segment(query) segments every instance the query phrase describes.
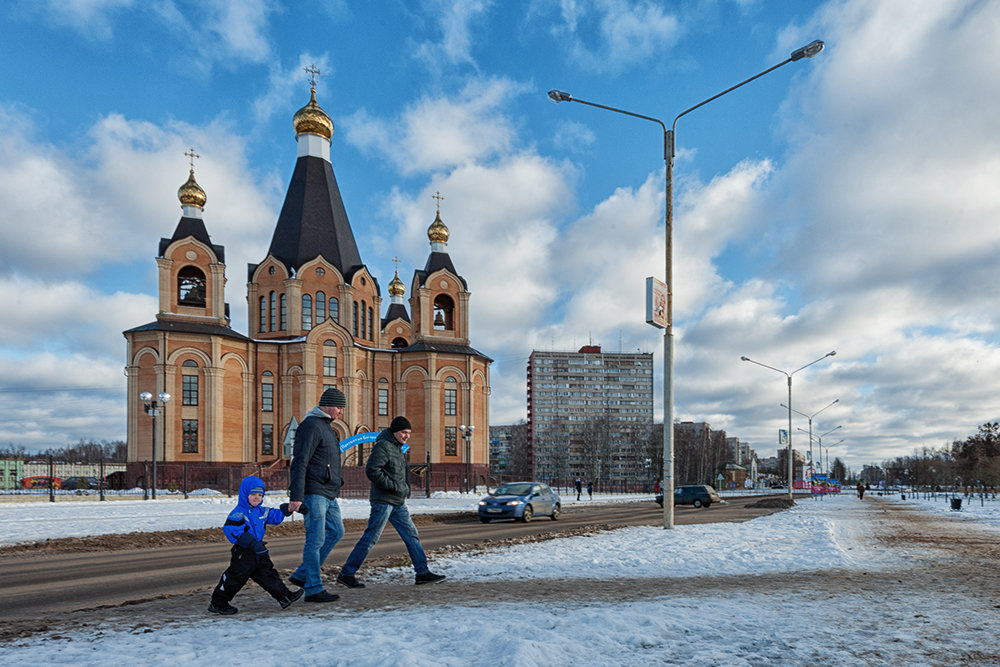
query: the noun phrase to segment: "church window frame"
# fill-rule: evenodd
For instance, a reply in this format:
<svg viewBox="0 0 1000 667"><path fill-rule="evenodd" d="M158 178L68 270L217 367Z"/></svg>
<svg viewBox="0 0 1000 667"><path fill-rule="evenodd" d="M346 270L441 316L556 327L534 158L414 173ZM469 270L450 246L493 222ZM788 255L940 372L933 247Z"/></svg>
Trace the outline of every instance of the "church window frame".
<svg viewBox="0 0 1000 667"><path fill-rule="evenodd" d="M261 455L274 455L274 424L262 424L261 429Z"/></svg>
<svg viewBox="0 0 1000 667"><path fill-rule="evenodd" d="M277 293L271 290L269 298L269 316L270 324L269 331L277 331L277 321L276 317L277 303Z"/></svg>
<svg viewBox="0 0 1000 667"><path fill-rule="evenodd" d="M179 270L177 276L177 292L178 304L183 306L200 307L206 307L206 297L207 281L204 272L196 266L188 265Z"/></svg>
<svg viewBox="0 0 1000 667"><path fill-rule="evenodd" d="M198 419L182 419L182 453L198 453L198 444L199 430Z"/></svg>
<svg viewBox="0 0 1000 667"><path fill-rule="evenodd" d="M339 300L336 296L329 297L328 310L328 314L329 318L334 320L335 322L339 322Z"/></svg>
<svg viewBox="0 0 1000 667"><path fill-rule="evenodd" d="M388 416L389 412L389 396L388 381L384 378L379 379L379 386L377 390L377 412L379 416Z"/></svg>
<svg viewBox="0 0 1000 667"><path fill-rule="evenodd" d="M267 302L265 297L261 296L259 299L259 332L266 332L267 328Z"/></svg>
<svg viewBox="0 0 1000 667"><path fill-rule="evenodd" d="M315 296L315 321L317 327L326 320L326 297L324 291L318 291Z"/></svg>
<svg viewBox="0 0 1000 667"><path fill-rule="evenodd" d="M182 405L187 406L195 406L199 405L199 377L195 374L184 374L182 377Z"/></svg>
<svg viewBox="0 0 1000 667"><path fill-rule="evenodd" d="M283 331L287 330L287 295L283 293L280 297L280 330Z"/></svg>
<svg viewBox="0 0 1000 667"><path fill-rule="evenodd" d="M312 316L313 312L312 307L312 295L307 293L302 295L302 328L304 332L312 329Z"/></svg>
<svg viewBox="0 0 1000 667"><path fill-rule="evenodd" d="M447 385L444 391L444 416L457 416L457 387L448 388ZM456 380L452 376L445 379L446 384L456 384Z"/></svg>
<svg viewBox="0 0 1000 667"><path fill-rule="evenodd" d="M444 455L453 457L457 456L457 427L453 426L444 426Z"/></svg>

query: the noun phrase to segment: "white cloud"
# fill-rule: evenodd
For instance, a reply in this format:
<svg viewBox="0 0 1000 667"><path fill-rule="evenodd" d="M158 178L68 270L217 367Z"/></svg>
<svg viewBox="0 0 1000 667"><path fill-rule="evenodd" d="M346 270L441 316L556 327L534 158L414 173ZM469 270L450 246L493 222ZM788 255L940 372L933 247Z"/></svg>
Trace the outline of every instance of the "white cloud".
<svg viewBox="0 0 1000 667"><path fill-rule="evenodd" d="M507 99L524 91L525 87L504 78L483 81L473 80L455 97L422 98L406 109L398 119L377 119L362 110L345 120L348 141L362 150L382 156L392 161L401 172L406 175L449 168L476 161L486 160L511 149L514 138L514 125L499 109Z"/></svg>
<svg viewBox="0 0 1000 667"><path fill-rule="evenodd" d="M560 5L562 24L553 29L554 34L562 40L568 40L571 59L580 66L600 72L616 72L641 63L648 63L658 53L665 51L675 44L681 32L679 21L656 3L647 1L629 2L622 0L594 0L587 2L576 0L563 0Z"/></svg>
<svg viewBox="0 0 1000 667"><path fill-rule="evenodd" d="M475 66L472 49L475 40L472 35L473 24L482 20L493 3L489 0L425 0L423 9L423 13L428 16L427 22L435 25L440 32L440 41L427 41L417 44L413 53L432 73L439 74L443 65L453 66L467 64Z"/></svg>
<svg viewBox="0 0 1000 667"><path fill-rule="evenodd" d="M113 34L113 19L115 15L134 6L134 0L41 0L23 0L16 5L18 9L28 15L37 15L46 22L56 26L70 28L88 39L99 40L109 40Z"/></svg>

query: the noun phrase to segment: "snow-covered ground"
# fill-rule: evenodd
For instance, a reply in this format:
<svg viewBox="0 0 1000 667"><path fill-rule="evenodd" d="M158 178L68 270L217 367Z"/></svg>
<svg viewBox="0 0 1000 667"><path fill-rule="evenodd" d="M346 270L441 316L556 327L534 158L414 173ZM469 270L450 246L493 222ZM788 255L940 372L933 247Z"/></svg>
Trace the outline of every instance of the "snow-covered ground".
<svg viewBox="0 0 1000 667"><path fill-rule="evenodd" d="M986 655L974 664L998 664L987 657L1000 655L997 609L980 599L970 600L959 592L920 595L887 590L876 597L848 590L821 598L762 593L751 586L728 595L673 595L613 603L555 599L541 603L491 603L433 606L348 614L331 605L321 608L298 605L288 612L277 612L265 626L259 619L208 616L196 624L171 624L154 632L136 633L109 627L85 634L74 632L35 636L0 647L0 660L8 664L55 660L67 664L106 664L111 656L137 655L141 664L440 665L633 665L658 664L795 665L816 664L935 665L954 664L948 656ZM671 531L649 527L627 528L607 533L514 546L497 551L432 558L432 566L453 581L497 581L508 577L565 580L599 578L635 579L711 575L746 577L778 573L823 577L827 571L846 569L874 573L910 567L913 554L903 547L890 549L872 539L876 503L885 500L947 515L946 521L969 522L1000 537L1000 501L964 501L961 512L951 512L948 499L880 498L862 501L847 493L818 500L801 499L794 508L744 523L682 525ZM47 529L75 535L217 525L233 502L225 497L186 500L0 504L0 532L9 543L35 538ZM451 497L411 501L415 512L471 509L470 497ZM366 580L373 586L410 577L412 572L399 570ZM366 517L366 501L345 501L344 516ZM283 500L269 495L268 505Z"/></svg>

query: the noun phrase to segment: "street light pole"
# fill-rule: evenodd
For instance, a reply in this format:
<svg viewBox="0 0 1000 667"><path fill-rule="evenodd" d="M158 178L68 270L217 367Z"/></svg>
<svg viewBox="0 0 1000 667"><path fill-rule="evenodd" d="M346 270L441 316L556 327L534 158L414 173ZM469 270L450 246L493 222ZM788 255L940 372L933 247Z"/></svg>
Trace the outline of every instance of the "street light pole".
<svg viewBox="0 0 1000 667"><path fill-rule="evenodd" d="M460 425L459 428L462 434L466 445L465 450L466 468L466 492L471 491L471 441L475 427L472 425Z"/></svg>
<svg viewBox="0 0 1000 667"><path fill-rule="evenodd" d="M793 463L792 430L792 376L796 373L828 357L836 355L836 351L831 351L825 355L789 373L789 372L758 362L746 356L741 356L741 360L755 364L783 374L787 377L788 397L788 428L787 435L788 441L787 445L788 449L788 482L789 500L793 499L794 468Z"/></svg>
<svg viewBox="0 0 1000 667"><path fill-rule="evenodd" d="M672 501L674 486L673 381L673 354L674 346L672 326L673 322L672 310L673 292L672 267L673 185L673 162L675 155L675 133L677 122L681 117L728 93L789 63L814 56L823 50L825 44L818 39L792 52L789 58L685 110L675 117L669 130L661 119L575 98L571 94L558 90L549 90L548 97L554 102L574 102L657 123L663 132L665 171L665 248L666 324L664 328L663 413L663 461L664 529L674 529L674 511Z"/></svg>
<svg viewBox="0 0 1000 667"><path fill-rule="evenodd" d="M171 395L165 392L158 393L159 403L153 399L153 395L149 392L141 392L140 397L144 404L144 410L151 418L152 436L151 440L152 456L151 486L152 490L152 499L156 500L157 476L156 431L156 418L160 413L161 403L163 408L171 399Z"/></svg>
<svg viewBox="0 0 1000 667"><path fill-rule="evenodd" d="M792 411L807 418L809 427L808 431L809 435L809 441L810 445L809 452L809 462L811 467L813 465L812 442L813 438L812 433L812 422L813 418L833 405L839 402L839 397L818 411L810 415L804 413L793 409ZM780 403L780 407L791 409L790 407Z"/></svg>

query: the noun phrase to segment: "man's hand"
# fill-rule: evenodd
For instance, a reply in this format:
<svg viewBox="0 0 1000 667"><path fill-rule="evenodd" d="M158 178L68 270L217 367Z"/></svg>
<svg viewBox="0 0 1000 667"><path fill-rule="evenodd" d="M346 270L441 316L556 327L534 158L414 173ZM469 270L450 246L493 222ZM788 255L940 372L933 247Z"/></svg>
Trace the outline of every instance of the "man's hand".
<svg viewBox="0 0 1000 667"><path fill-rule="evenodd" d="M302 505L302 501L292 501L288 503L288 511L293 512L298 511Z"/></svg>

